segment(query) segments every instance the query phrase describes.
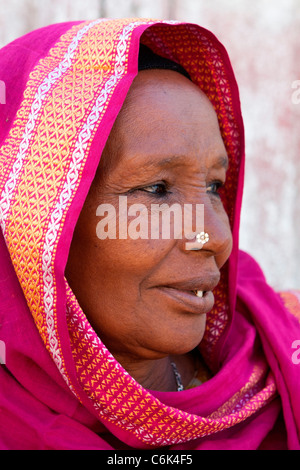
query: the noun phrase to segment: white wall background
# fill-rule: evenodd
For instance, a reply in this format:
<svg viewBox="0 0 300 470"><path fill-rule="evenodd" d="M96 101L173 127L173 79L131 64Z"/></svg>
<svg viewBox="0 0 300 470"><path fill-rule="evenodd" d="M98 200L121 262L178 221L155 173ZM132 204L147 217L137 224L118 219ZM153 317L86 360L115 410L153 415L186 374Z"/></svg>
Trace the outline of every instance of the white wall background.
<svg viewBox="0 0 300 470"><path fill-rule="evenodd" d="M246 136L246 153L247 157L245 191L241 224L240 247L254 256L261 265L269 282L277 289L300 288L300 101L300 92L297 101L292 84L300 78L300 0L103 0L0 0L0 47L29 31L51 23L73 20L93 19L99 17L147 17L188 21L197 23L209 29L222 41L229 53L240 89Z"/></svg>

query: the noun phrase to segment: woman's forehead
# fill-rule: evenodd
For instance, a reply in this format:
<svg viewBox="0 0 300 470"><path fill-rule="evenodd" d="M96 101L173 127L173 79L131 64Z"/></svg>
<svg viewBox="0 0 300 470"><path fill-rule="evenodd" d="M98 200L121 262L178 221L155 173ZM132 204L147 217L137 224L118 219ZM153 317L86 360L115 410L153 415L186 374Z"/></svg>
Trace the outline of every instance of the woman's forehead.
<svg viewBox="0 0 300 470"><path fill-rule="evenodd" d="M208 153L214 157L217 165L219 160L226 161L227 156L221 136L217 116L212 105L204 93L195 85L186 78L175 72L150 70L150 71L140 72L129 93L112 130L101 159L103 169L111 171L118 166L122 168L124 164L130 167L134 173L141 164L151 170L190 166L196 163L201 153Z"/></svg>
<svg viewBox="0 0 300 470"><path fill-rule="evenodd" d="M129 91L122 108L116 119L113 132L117 130L117 134L113 138L120 136L126 140L126 137L137 130L143 130L144 136L153 134L160 129L162 125L165 126L162 130L168 131L172 129L179 130L184 133L184 125L192 126L196 118L204 120L208 120L208 115L212 121L218 122L217 116L211 103L204 93L194 84L189 80L176 72L167 70L147 70L139 73L132 85ZM155 140L160 144L158 133ZM136 135L137 142L139 142L139 134Z"/></svg>

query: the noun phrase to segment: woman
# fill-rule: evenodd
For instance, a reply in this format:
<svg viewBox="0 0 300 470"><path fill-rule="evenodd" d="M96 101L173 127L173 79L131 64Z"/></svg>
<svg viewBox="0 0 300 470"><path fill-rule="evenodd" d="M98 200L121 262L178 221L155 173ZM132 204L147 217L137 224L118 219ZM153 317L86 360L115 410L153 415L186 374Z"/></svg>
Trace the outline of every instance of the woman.
<svg viewBox="0 0 300 470"><path fill-rule="evenodd" d="M257 263L237 249L244 162L244 139L238 92L231 66L224 48L210 32L195 25L145 20L102 20L54 25L31 33L3 48L0 54L1 78L6 84L6 105L1 108L1 288L1 339L5 345L6 363L1 366L1 399L0 442L3 449L293 449L299 449L300 406L298 402L300 387L297 342L300 338L297 293L276 294L266 283ZM162 237L161 227L145 225L159 206L169 207L204 207L204 227L194 233L192 224L184 234L170 217L170 236Z"/></svg>

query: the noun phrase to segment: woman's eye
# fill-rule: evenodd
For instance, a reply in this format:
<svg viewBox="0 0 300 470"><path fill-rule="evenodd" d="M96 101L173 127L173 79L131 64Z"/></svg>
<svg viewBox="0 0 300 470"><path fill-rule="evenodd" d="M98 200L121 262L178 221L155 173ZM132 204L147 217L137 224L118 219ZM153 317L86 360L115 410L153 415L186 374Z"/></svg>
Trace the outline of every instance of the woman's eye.
<svg viewBox="0 0 300 470"><path fill-rule="evenodd" d="M162 196L167 194L167 185L164 183L158 183L146 187L140 188L138 189L155 195Z"/></svg>
<svg viewBox="0 0 300 470"><path fill-rule="evenodd" d="M212 195L220 196L219 191L224 184L220 181L215 181L211 183L207 186L207 192L214 194Z"/></svg>

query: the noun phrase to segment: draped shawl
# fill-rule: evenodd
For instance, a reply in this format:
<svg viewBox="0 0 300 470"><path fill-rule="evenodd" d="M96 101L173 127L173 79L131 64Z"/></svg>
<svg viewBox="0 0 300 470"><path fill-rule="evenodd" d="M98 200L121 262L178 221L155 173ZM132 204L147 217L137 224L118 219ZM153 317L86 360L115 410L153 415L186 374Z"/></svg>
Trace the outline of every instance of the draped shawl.
<svg viewBox="0 0 300 470"><path fill-rule="evenodd" d="M237 84L225 49L211 32L196 25L137 18L63 23L36 30L9 44L0 51L0 79L5 85L6 96L0 110L0 339L2 363L0 367L0 449L247 449L278 448L299 449L300 411L300 361L297 348L300 343L299 312L299 295L295 292L276 293L268 285L257 263L238 248L238 238L244 167L244 136ZM202 355L212 373L212 378L198 387L180 392L150 392L136 382L112 356L88 322L64 276L65 267L75 225L93 179L107 138L138 69L139 43L145 44L156 53L182 65L196 85L200 87L214 106L230 162L226 183L221 196L231 224L234 247L215 292L215 306L209 314L204 338L199 346Z"/></svg>

